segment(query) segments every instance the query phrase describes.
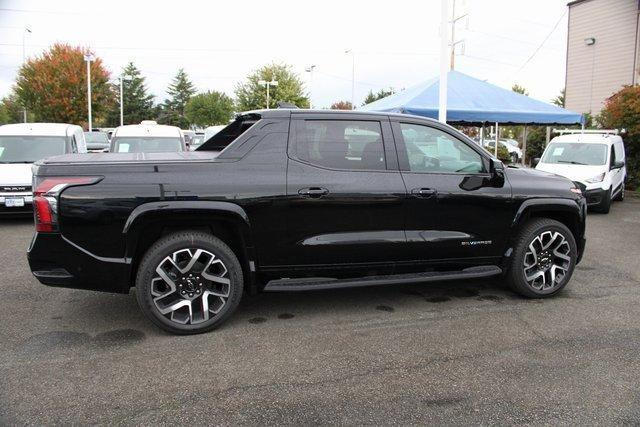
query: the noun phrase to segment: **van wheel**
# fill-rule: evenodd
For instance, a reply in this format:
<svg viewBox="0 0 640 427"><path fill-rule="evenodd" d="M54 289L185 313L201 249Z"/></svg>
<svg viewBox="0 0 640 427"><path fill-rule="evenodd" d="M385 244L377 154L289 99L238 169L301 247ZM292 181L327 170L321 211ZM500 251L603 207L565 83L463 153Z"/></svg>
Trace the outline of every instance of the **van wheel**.
<svg viewBox="0 0 640 427"><path fill-rule="evenodd" d="M621 186L621 189L614 199L616 201L624 201L625 195L625 183L623 182Z"/></svg>
<svg viewBox="0 0 640 427"><path fill-rule="evenodd" d="M573 234L565 225L555 220L542 218L532 220L526 224L520 232L516 241L511 265L506 276L507 282L514 291L526 297L533 298L544 298L554 295L566 286L572 275L576 263L577 253L577 246Z"/></svg>
<svg viewBox="0 0 640 427"><path fill-rule="evenodd" d="M603 196L601 202L596 206L595 210L598 212L606 214L609 213L611 205L612 199L612 189L610 188Z"/></svg>
<svg viewBox="0 0 640 427"><path fill-rule="evenodd" d="M195 334L212 330L224 322L237 308L243 293L243 275L239 261L231 249L223 242L217 238L204 232L184 231L171 234L155 242L144 256L140 264L136 278L136 294L139 305L146 316L157 326L169 332L177 334Z"/></svg>

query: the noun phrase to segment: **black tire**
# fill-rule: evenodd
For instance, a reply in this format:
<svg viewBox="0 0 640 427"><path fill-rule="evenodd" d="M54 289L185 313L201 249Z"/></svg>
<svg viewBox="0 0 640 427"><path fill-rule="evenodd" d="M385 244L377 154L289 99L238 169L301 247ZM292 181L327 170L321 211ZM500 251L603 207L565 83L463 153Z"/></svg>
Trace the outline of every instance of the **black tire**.
<svg viewBox="0 0 640 427"><path fill-rule="evenodd" d="M207 233L198 231L182 231L165 236L153 244L145 254L139 266L136 277L136 293L138 304L145 315L156 325L166 331L176 334L196 334L213 330L230 317L237 308L243 293L243 274L239 260L228 246L219 239ZM173 307L186 300L186 305L167 314L161 314L161 308ZM161 268L173 285L173 288L156 271ZM209 281L205 276L205 271L198 273L198 269L207 270L206 275L216 281ZM187 269L184 273L173 265ZM185 325L179 322L188 316ZM189 274L199 276L192 280ZM173 320L176 313L180 319ZM214 312L210 311L211 307L218 311ZM210 292L216 292L221 295L214 295ZM217 270L213 273L214 263ZM190 256L190 261L183 260ZM223 284L217 281L229 282ZM164 288L158 292L158 287ZM152 290L157 294L152 296Z"/></svg>
<svg viewBox="0 0 640 427"><path fill-rule="evenodd" d="M512 153L511 156L511 163L513 164L517 164L519 160L517 153Z"/></svg>
<svg viewBox="0 0 640 427"><path fill-rule="evenodd" d="M621 188L619 193L615 196L614 200L617 201L624 201L625 195L625 185L624 181L621 185Z"/></svg>
<svg viewBox="0 0 640 427"><path fill-rule="evenodd" d="M507 284L517 293L523 296L531 298L544 298L552 296L561 291L569 281L575 267L577 256L577 247L574 236L566 226L558 221L546 218L541 218L532 220L525 224L519 233L514 246L514 250L509 269L506 275ZM552 282L552 286L546 289L538 289L527 281L525 273L526 267L525 260L531 260L529 245L539 236L549 231L552 236L557 232L565 239L568 248L562 244L562 252L570 260L558 259L566 264L566 272L556 281L555 276ZM544 269L537 270L539 263L534 263L533 271L527 270L529 275L533 276ZM549 269L545 270L551 275L554 271L559 271L557 266L555 270ZM538 256L537 260L541 262L547 257ZM557 261L552 257L553 264ZM545 272L544 277L548 277Z"/></svg>
<svg viewBox="0 0 640 427"><path fill-rule="evenodd" d="M597 205L595 209L596 211L602 213L607 214L609 213L612 201L612 189L610 188L603 196L601 202Z"/></svg>

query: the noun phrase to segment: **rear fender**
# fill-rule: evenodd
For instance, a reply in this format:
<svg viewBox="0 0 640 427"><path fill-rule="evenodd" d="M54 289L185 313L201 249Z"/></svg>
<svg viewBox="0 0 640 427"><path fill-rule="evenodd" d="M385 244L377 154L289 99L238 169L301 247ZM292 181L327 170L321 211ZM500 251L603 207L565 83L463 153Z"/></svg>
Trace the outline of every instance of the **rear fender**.
<svg viewBox="0 0 640 427"><path fill-rule="evenodd" d="M162 201L142 204L132 211L123 228L123 232L126 243L126 258L133 259L137 252L138 244L143 237L144 228L151 223L162 224L167 224L174 228L193 229L209 225L221 221L227 222L236 227L241 241L241 249L243 253L238 255L246 261L246 270L249 274L248 281L250 285L254 285L257 265L250 224L248 215L239 205L227 202L209 201ZM131 263L137 265L140 260L135 260Z"/></svg>

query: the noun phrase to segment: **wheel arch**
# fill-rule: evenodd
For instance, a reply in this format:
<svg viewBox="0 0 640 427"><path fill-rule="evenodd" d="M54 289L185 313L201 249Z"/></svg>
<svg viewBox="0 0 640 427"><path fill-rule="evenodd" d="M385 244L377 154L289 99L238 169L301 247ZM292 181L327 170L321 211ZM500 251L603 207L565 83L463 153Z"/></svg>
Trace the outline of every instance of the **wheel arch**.
<svg viewBox="0 0 640 427"><path fill-rule="evenodd" d="M172 232L190 230L198 230L210 233L225 242L233 251L240 261L245 279L245 284L250 291L254 291L256 286L255 277L257 262L248 214L239 205L228 202L202 201L170 201L168 202L153 202L142 204L132 211L123 228L126 245L126 257L131 260L130 279L133 285L141 258L151 245L161 237Z"/></svg>
<svg viewBox="0 0 640 427"><path fill-rule="evenodd" d="M584 247L584 241L586 210L586 204L570 199L548 198L526 200L518 209L511 226L513 236L517 236L518 232L530 219L537 218L547 218L556 220L565 225L571 231L578 246L578 256L581 257Z"/></svg>

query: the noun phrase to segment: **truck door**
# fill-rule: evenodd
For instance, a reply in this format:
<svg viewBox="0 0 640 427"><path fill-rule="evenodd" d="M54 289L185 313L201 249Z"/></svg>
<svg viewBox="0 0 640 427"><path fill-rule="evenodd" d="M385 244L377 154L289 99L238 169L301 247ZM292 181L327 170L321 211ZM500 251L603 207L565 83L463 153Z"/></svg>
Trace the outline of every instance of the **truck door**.
<svg viewBox="0 0 640 427"><path fill-rule="evenodd" d="M397 147L400 169L407 187L406 220L407 249L411 259L420 263L463 260L470 263L483 263L483 259L501 256L507 237L511 215L511 190L508 182L499 187L491 183L486 157L481 154L482 148L461 139L444 126L417 121L394 119L391 123Z"/></svg>
<svg viewBox="0 0 640 427"><path fill-rule="evenodd" d="M287 177L287 244L288 264L305 268L317 275L325 268L333 269L340 264L345 270L365 270L364 274L390 274L405 244L403 206L406 190L399 170L389 121L386 116L350 114L292 114Z"/></svg>

